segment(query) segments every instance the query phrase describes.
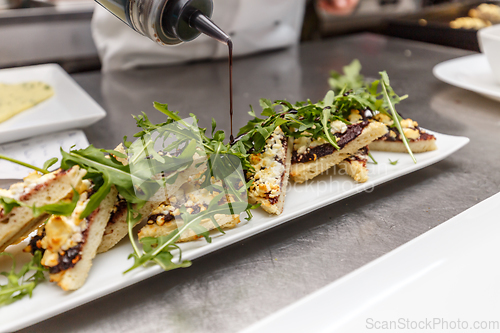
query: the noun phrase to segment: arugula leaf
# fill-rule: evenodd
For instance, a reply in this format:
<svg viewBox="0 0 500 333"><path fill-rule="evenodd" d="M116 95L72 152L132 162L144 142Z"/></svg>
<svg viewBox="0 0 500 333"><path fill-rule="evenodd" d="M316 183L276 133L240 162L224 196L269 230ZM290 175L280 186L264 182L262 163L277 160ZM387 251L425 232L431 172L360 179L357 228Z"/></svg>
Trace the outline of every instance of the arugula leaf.
<svg viewBox="0 0 500 333"><path fill-rule="evenodd" d="M30 164L20 161L16 159L11 158L2 154L0 154L0 159L3 159L19 165L29 168L42 173L43 174L47 174L50 172L42 168L39 168Z"/></svg>
<svg viewBox="0 0 500 333"><path fill-rule="evenodd" d="M0 196L0 205L2 205L4 210L5 215L6 214L10 213L13 208L21 206L21 203L16 200L12 198L4 197Z"/></svg>
<svg viewBox="0 0 500 333"><path fill-rule="evenodd" d="M364 77L360 73L361 69L361 65L359 60L355 59L348 65L343 67L344 76L336 71L331 71L330 76L328 82L332 90L333 90L337 93L346 88L347 90L360 88L364 86Z"/></svg>
<svg viewBox="0 0 500 333"><path fill-rule="evenodd" d="M323 130L325 134L327 141L338 150L340 150L340 148L337 144L335 139L330 134L329 124L330 116L331 113L330 108L326 107L327 108L324 108L322 112L321 123L323 126Z"/></svg>
<svg viewBox="0 0 500 333"><path fill-rule="evenodd" d="M4 285L0 285L0 307L10 304L25 297L27 294L30 298L34 289L39 283L45 280L44 271L47 271L41 264L42 253L38 250L37 250L31 260L31 261L22 266L22 268L16 274L16 265L14 257L12 254L6 252L0 253L0 256L3 255L11 257L13 262L11 270L8 272L1 272L0 274L7 277L7 283ZM30 277L28 272L34 272Z"/></svg>
<svg viewBox="0 0 500 333"><path fill-rule="evenodd" d="M370 158L375 165L379 164L378 163L374 158L370 152L369 150L368 153L367 153Z"/></svg>
<svg viewBox="0 0 500 333"><path fill-rule="evenodd" d="M333 103L335 99L335 94L333 90L329 90L325 96L324 101L323 99L323 104L325 107L329 107L333 106Z"/></svg>
<svg viewBox="0 0 500 333"><path fill-rule="evenodd" d="M393 90L390 87L390 83L389 78L386 71L378 73L381 75L381 83L383 91L384 96L387 103L392 114L392 118L400 134L402 140L408 152L415 163L417 162L409 145L408 140L405 135L401 125L401 121L402 119L395 109L391 99L388 92Z"/></svg>
<svg viewBox="0 0 500 333"><path fill-rule="evenodd" d="M144 200L138 198L135 194L134 184L129 165L124 165L114 158L107 158L104 152L91 145L84 149L66 152L61 149L62 158L61 165L62 169L68 169L75 165L78 165L87 170L86 178L92 179L95 187L96 191L91 197L84 211L81 213L80 218L84 218L88 216L95 210L110 191L111 185L115 186L120 194L129 202L142 204ZM146 181L142 179L136 181L137 185ZM154 193L154 188L144 187Z"/></svg>
<svg viewBox="0 0 500 333"><path fill-rule="evenodd" d="M10 213L13 208L22 206L31 208L33 212L33 216L37 217L44 213L67 216L71 214L75 208L77 203L79 199L79 193L73 188L73 197L71 201L66 200L62 200L59 202L53 204L49 204L37 207L35 203L31 206L16 200L12 198L4 197L0 197L0 205L2 205L6 214Z"/></svg>
<svg viewBox="0 0 500 333"><path fill-rule="evenodd" d="M73 196L71 201L63 200L60 202L52 204L49 204L37 207L35 204L32 206L33 214L35 217L39 216L44 213L65 216L71 215L75 208L77 204L80 197L79 193L73 188Z"/></svg>
<svg viewBox="0 0 500 333"><path fill-rule="evenodd" d="M59 158L53 157L55 158L52 158L46 161L43 166L43 169L48 171L48 167L49 168L56 163L57 163L58 159Z"/></svg>

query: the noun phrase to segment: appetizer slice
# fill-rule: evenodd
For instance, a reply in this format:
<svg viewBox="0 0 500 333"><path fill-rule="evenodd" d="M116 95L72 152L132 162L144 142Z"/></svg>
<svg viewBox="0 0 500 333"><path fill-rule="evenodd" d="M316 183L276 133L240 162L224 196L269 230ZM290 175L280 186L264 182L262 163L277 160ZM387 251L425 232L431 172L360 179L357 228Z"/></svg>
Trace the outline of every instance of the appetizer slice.
<svg viewBox="0 0 500 333"><path fill-rule="evenodd" d="M356 153L350 156L338 164L338 167L343 170L351 177L357 182L365 182L369 179L367 166L368 156L368 147L364 147L360 149Z"/></svg>
<svg viewBox="0 0 500 333"><path fill-rule="evenodd" d="M378 122L383 124L387 127L388 131L385 135L379 138L370 144L369 148L376 151L403 152L408 152L403 142L400 134L395 126L392 118L385 114L379 113L375 115L370 111L360 112L357 110L352 110L349 116L349 121L355 123L363 121ZM413 153L418 153L435 150L437 149L435 137L419 127L417 122L409 118L401 120L401 126L406 137L409 141L409 145Z"/></svg>
<svg viewBox="0 0 500 333"><path fill-rule="evenodd" d="M408 140L409 145L413 153L418 153L430 151L437 149L435 136L426 132L418 126L418 123L409 118L401 120L401 126L405 135ZM384 124L388 127L388 133L370 144L370 149L379 151L402 152L408 152L402 140L397 128L392 126L393 120L385 114L376 114L373 119Z"/></svg>
<svg viewBox="0 0 500 333"><path fill-rule="evenodd" d="M178 227L181 228L184 222L181 217L180 207L184 206L189 214L197 214L207 210L211 202L219 193L216 191L211 191L198 186L201 182L201 177L200 180L185 184L182 189L168 199L153 210L152 214L148 217L147 224L140 230L138 235L139 239L146 237L154 237L165 236L169 234ZM200 224L205 229L209 231L219 228L234 228L240 221L239 214L215 214L214 218L217 225L209 218L203 219ZM192 230L188 229L182 233L177 242L185 242L195 240L201 237ZM235 201L227 195L218 203L221 204Z"/></svg>
<svg viewBox="0 0 500 333"><path fill-rule="evenodd" d="M253 204L260 203L262 208L268 213L278 215L283 212L285 196L290 172L293 138L287 138L278 126L267 140L262 152L250 155L249 159L254 171L250 171L246 176L253 182L248 191L248 196L249 202Z"/></svg>
<svg viewBox="0 0 500 333"><path fill-rule="evenodd" d="M32 208L35 204L38 207L57 203L73 194L73 188L77 188L81 183L86 171L75 166L68 170L59 169L43 176L35 172L26 177L22 183L17 183L12 185L9 190L0 189L0 197L5 201L13 200L20 205L15 206L9 211L4 207L0 206L0 252L21 238L26 236L34 230L48 218L47 213L34 217Z"/></svg>
<svg viewBox="0 0 500 333"><path fill-rule="evenodd" d="M341 121L337 120L331 123L331 132L335 135L337 144L341 148L338 150L322 138L315 139L305 136L295 139L293 148L292 163L290 175L295 182L302 183L315 177L354 154L361 148L366 146L373 141L387 133L387 128L383 123L363 121L358 123L347 125Z"/></svg>
<svg viewBox="0 0 500 333"><path fill-rule="evenodd" d="M160 188L155 195L148 200L134 215L134 218L140 214L144 221L151 213L155 209L171 195L177 192L181 186L193 178L197 174L206 170L206 164L200 156L195 155L193 163L186 169L180 172L172 184L166 183L164 187ZM122 239L128 234L127 215L127 202L119 196L113 208L111 216L107 224L102 241L97 251L99 254L107 251L116 245ZM123 146L119 145L115 150L125 153ZM126 159L122 159L116 158L125 165L128 163ZM133 209L136 210L137 206L133 204ZM159 175L159 177L165 177L169 175Z"/></svg>
<svg viewBox="0 0 500 333"><path fill-rule="evenodd" d="M80 215L86 207L93 193L93 184L88 180L84 180L78 189L79 199L73 212L68 216L52 215L44 226L40 228L37 235L31 239L29 246L26 250L33 253L37 250L41 250L43 254L41 264L49 269L50 279L55 282L64 290L76 290L83 285L87 277L97 250L102 238L104 230L108 221L117 196L117 191L113 185L110 191L100 204L88 217L81 219Z"/></svg>

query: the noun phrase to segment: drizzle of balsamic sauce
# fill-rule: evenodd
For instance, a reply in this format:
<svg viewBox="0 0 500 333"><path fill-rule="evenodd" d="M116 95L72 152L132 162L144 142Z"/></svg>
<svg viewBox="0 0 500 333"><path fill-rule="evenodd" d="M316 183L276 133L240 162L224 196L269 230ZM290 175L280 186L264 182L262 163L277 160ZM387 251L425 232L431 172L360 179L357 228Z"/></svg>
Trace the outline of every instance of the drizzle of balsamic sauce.
<svg viewBox="0 0 500 333"><path fill-rule="evenodd" d="M228 40L227 42L229 53L229 74L230 96L230 141L231 145L234 141L233 132L233 82L232 78L233 58L233 44L231 40Z"/></svg>

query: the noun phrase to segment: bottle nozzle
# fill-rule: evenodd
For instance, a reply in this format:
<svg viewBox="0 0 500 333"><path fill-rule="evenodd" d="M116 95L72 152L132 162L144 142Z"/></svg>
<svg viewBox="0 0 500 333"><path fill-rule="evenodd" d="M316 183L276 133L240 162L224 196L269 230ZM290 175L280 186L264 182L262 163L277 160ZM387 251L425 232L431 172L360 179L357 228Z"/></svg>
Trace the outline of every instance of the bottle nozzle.
<svg viewBox="0 0 500 333"><path fill-rule="evenodd" d="M231 38L221 29L208 17L198 10L195 10L188 16L186 20L190 27L191 27L210 37L215 39L225 44L231 44Z"/></svg>

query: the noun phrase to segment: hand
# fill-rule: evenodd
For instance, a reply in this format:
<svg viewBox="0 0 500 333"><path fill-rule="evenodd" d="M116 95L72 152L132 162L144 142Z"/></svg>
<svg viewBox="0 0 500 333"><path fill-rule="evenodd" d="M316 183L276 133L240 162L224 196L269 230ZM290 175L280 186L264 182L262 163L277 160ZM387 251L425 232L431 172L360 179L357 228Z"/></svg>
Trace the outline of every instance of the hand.
<svg viewBox="0 0 500 333"><path fill-rule="evenodd" d="M352 13L358 4L359 0L318 0L318 8L322 9L328 13L336 15L348 15Z"/></svg>

